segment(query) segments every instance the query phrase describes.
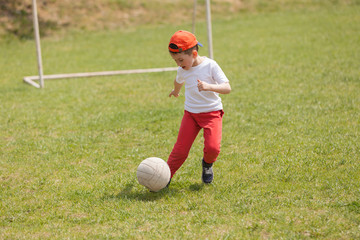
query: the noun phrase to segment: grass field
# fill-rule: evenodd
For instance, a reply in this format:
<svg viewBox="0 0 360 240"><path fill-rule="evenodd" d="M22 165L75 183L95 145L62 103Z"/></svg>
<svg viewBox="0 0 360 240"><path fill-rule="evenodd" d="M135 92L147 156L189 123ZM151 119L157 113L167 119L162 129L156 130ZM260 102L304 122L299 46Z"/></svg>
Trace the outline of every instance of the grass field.
<svg viewBox="0 0 360 240"><path fill-rule="evenodd" d="M214 167L215 181L208 187L201 183L202 136L197 137L188 159L175 176L169 189L152 194L136 182L136 168L145 157L156 156L166 160L175 142L183 110L184 94L177 99L169 97L175 72L45 81L45 89L36 89L22 82L22 76L37 74L34 42L11 39L1 40L0 45L0 233L0 239L346 239L360 239L360 6L295 11L287 10L269 13L246 13L230 19L213 19L214 57L229 77L233 91L222 97L225 110L222 151ZM119 32L73 33L57 38L47 38L42 41L45 74L175 66L166 49L171 34L180 28L190 29L190 25L174 26L142 27ZM199 23L197 29L198 39L206 45L205 23ZM206 56L206 46L199 52Z"/></svg>

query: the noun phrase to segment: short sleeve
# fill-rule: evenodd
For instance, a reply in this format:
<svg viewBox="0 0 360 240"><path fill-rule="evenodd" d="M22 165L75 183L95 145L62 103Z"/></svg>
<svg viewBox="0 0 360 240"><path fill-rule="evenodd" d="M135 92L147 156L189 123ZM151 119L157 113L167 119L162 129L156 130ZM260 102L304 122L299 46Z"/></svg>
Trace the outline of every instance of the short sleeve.
<svg viewBox="0 0 360 240"><path fill-rule="evenodd" d="M212 76L215 82L219 84L225 83L229 81L225 74L217 63L214 61L212 65Z"/></svg>
<svg viewBox="0 0 360 240"><path fill-rule="evenodd" d="M184 78L181 70L183 69L179 68L178 67L176 78L176 82L180 84L181 84L185 82L185 78Z"/></svg>

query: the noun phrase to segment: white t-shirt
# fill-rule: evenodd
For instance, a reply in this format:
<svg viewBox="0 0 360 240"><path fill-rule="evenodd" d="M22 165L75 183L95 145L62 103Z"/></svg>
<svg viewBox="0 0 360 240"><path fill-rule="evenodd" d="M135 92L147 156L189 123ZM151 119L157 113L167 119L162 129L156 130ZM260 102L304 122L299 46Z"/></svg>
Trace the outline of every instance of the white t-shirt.
<svg viewBox="0 0 360 240"><path fill-rule="evenodd" d="M189 70L185 70L180 67L177 71L176 81L180 84L185 83L185 110L194 113L202 113L215 111L224 109L219 94L211 91L199 91L197 85L198 84L197 79L201 80L210 84L220 84L225 83L229 81L224 73L218 64L214 60L204 57L204 61Z"/></svg>

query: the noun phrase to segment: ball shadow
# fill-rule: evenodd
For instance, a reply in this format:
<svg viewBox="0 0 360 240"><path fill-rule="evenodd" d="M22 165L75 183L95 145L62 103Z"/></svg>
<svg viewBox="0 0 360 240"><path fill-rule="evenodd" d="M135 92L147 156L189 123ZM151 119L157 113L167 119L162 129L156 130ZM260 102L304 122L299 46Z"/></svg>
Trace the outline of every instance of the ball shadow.
<svg viewBox="0 0 360 240"><path fill-rule="evenodd" d="M141 201L156 201L165 197L174 196L184 191L194 192L198 192L202 190L206 185L202 183L195 183L188 186L187 189L183 184L179 190L178 184L171 186L171 185L167 188L162 189L158 192L151 192L150 190L144 189L142 190L134 189L137 184L138 183L132 182L126 184L121 190L118 194L105 194L102 198L103 200L110 199L119 199Z"/></svg>
<svg viewBox="0 0 360 240"><path fill-rule="evenodd" d="M135 183L129 183L124 186L124 187L118 194L114 195L109 195L102 197L105 199L123 199L127 200L146 201L155 201L162 198L168 194L168 193L173 191L175 190L170 190L167 188L163 189L158 192L152 192L148 190L135 191L134 189Z"/></svg>

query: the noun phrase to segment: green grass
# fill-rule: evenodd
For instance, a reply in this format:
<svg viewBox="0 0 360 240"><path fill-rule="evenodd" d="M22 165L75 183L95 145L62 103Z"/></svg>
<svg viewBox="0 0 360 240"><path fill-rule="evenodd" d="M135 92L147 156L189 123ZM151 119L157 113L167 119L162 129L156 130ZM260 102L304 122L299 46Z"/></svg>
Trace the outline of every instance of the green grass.
<svg viewBox="0 0 360 240"><path fill-rule="evenodd" d="M222 151L215 168L215 182L205 187L200 180L201 169L202 137L197 138L188 159L175 176L169 189L153 194L137 183L136 168L143 159L152 155L166 160L175 142L183 110L183 95L178 99L166 97L172 88L174 72L46 81L45 89L39 90L21 82L23 76L36 74L34 41L2 40L0 47L0 102L0 239L284 239L360 239L360 42L360 7L354 6L318 10L284 11L270 13L244 14L228 20L214 19L213 28L215 57L230 79L233 90L231 94L222 96L225 110ZM119 32L73 33L63 38L49 38L42 41L45 74L175 66L166 49L169 36L179 28L190 28L184 25L178 26L145 27ZM206 24L200 23L197 29L199 40L206 44ZM208 54L205 46L200 53Z"/></svg>

